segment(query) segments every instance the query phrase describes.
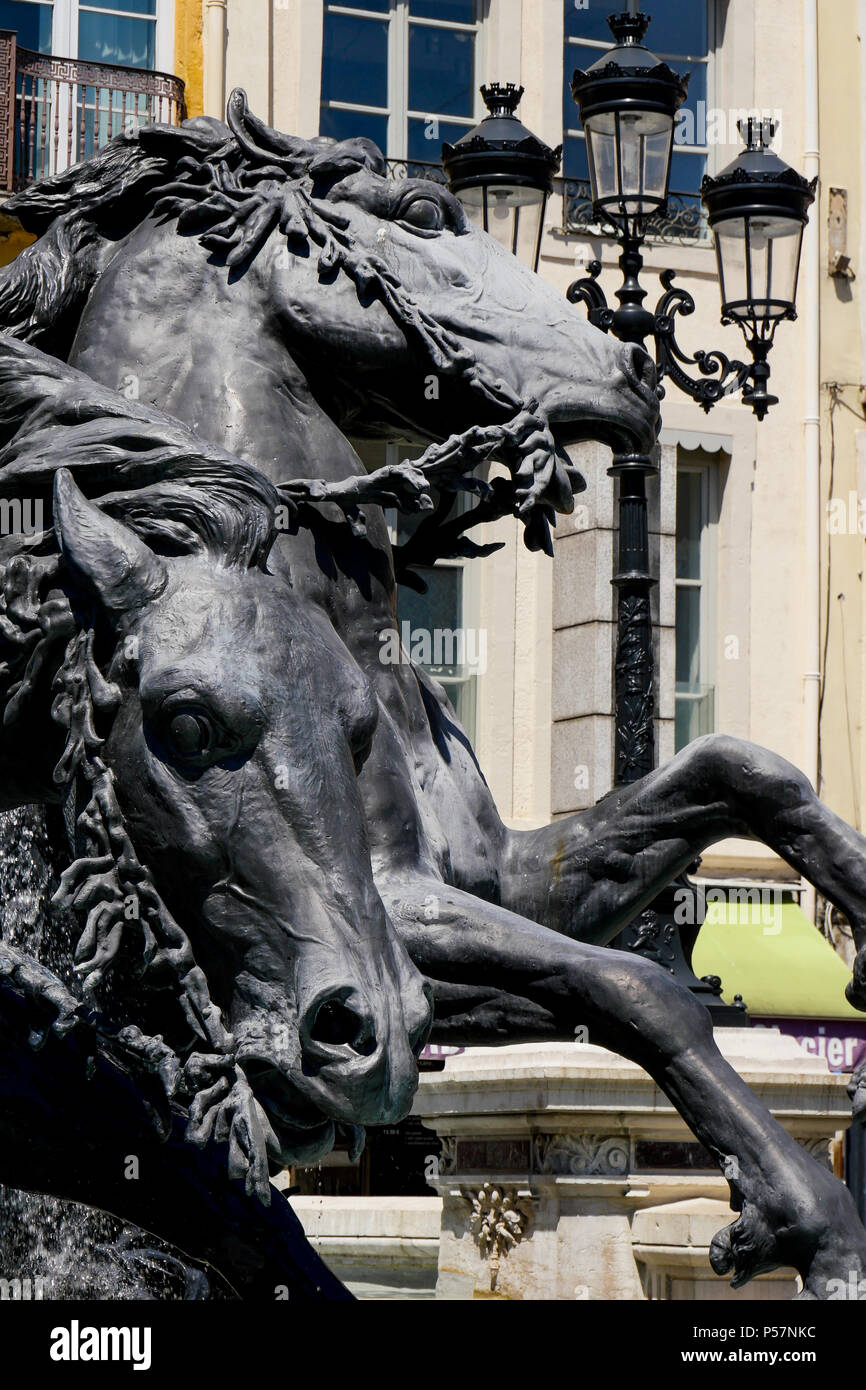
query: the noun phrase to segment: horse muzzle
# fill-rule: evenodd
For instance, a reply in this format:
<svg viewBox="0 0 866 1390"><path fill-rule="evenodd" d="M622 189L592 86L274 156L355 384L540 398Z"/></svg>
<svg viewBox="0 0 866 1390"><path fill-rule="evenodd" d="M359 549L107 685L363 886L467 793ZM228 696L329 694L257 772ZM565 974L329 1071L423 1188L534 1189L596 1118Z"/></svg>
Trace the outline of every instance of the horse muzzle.
<svg viewBox="0 0 866 1390"><path fill-rule="evenodd" d="M369 981L317 977L317 989L305 1000L302 992L291 1031L295 1035L291 1048L286 1047L286 1019L272 1007L262 1012L262 999L244 1021L232 1020L238 1044L237 1057L277 1139L282 1162L312 1163L332 1148L335 1122L356 1126L379 1125L400 1121L409 1112L418 1082L418 1057L432 1027L432 991L411 966L374 992Z"/></svg>

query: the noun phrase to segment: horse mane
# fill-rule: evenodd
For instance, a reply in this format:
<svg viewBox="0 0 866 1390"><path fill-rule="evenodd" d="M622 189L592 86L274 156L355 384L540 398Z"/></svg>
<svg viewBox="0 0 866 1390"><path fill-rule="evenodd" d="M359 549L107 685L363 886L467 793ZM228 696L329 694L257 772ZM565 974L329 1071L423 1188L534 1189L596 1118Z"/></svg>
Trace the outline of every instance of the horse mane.
<svg viewBox="0 0 866 1390"><path fill-rule="evenodd" d="M275 520L280 498L276 488L255 468L207 443L186 425L141 402L131 401L54 358L14 338L0 335L0 498L10 502L27 497L44 522L29 535L17 533L0 538L0 561L17 553L49 554L57 551L51 517L54 477L59 467L70 468L81 491L134 530L159 554L203 553L226 568L264 568L276 535Z"/></svg>
<svg viewBox="0 0 866 1390"><path fill-rule="evenodd" d="M229 125L206 116L187 120L182 126L150 125L119 135L84 161L58 174L40 180L8 200L4 209L39 239L0 272L0 327L18 337L64 356L110 245L154 213L178 216L179 230L206 232L221 223L219 243L231 253L246 242L249 197L263 181L298 182L321 196L333 180L364 166L384 174L385 161L373 142L363 139L336 142L323 136L308 142L273 131L248 111L245 94L234 92L228 106ZM221 203L212 196L231 190ZM265 238L255 239L257 251ZM209 213L201 207L209 200Z"/></svg>

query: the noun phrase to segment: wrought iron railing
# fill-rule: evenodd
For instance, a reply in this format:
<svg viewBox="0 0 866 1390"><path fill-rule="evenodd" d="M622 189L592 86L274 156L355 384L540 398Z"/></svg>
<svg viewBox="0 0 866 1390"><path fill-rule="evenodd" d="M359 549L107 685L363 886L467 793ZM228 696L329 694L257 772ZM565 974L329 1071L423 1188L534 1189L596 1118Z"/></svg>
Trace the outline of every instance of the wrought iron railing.
<svg viewBox="0 0 866 1390"><path fill-rule="evenodd" d="M405 178L414 178L427 179L442 184L446 184L447 180L441 163L414 161L403 159L386 159L386 165L389 176L396 179Z"/></svg>
<svg viewBox="0 0 866 1390"><path fill-rule="evenodd" d="M178 125L184 116L184 84L178 77L160 72L41 54L18 46L15 31L0 30L0 190L18 189L79 162L121 132L152 122Z"/></svg>
<svg viewBox="0 0 866 1390"><path fill-rule="evenodd" d="M692 245L707 239L708 231L705 211L698 195L674 191L669 193L667 210L664 216L650 219L647 232L647 241L673 244ZM562 198L562 217L561 230L563 234L602 234L602 229L594 216L589 182L569 179L556 179L553 191ZM392 178L427 178L439 183L445 183L446 179L441 163L389 159L385 163Z"/></svg>
<svg viewBox="0 0 866 1390"><path fill-rule="evenodd" d="M708 232L705 211L698 194L671 191L668 195L668 205L665 215L648 220L647 241L673 244L692 245L707 238ZM600 234L602 230L594 216L589 181L557 180L557 190L562 196L562 234Z"/></svg>

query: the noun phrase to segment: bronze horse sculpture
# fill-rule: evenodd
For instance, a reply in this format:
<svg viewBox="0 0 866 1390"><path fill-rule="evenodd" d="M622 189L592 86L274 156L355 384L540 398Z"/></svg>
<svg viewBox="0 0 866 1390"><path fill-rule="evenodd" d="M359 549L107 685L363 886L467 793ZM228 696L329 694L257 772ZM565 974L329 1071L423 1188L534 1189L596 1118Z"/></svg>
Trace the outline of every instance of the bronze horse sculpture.
<svg viewBox="0 0 866 1390"><path fill-rule="evenodd" d="M370 142L301 141L266 128L233 93L226 124L205 119L123 135L79 167L35 185L6 205L38 239L0 277L0 489L4 496L54 498L53 533L6 545L6 637L59 622L68 646L34 676L58 682L55 717L69 725L64 765L85 850L64 873L61 898L89 915L78 955L105 1010L121 1007L123 1046L188 1107L193 1136L229 1143L229 1172L261 1193L263 1164L309 1161L333 1142L333 1123L378 1123L407 1109L432 986L435 1039L476 1043L573 1036L575 1028L646 1067L726 1172L739 1219L713 1242L712 1265L739 1283L780 1264L799 1269L807 1296L826 1297L828 1279L866 1266L866 1237L848 1193L779 1127L716 1050L707 1013L657 965L602 948L710 843L729 834L760 837L845 911L863 948L865 840L818 802L804 776L772 753L722 736L700 739L648 778L540 831L516 832L503 826L466 737L440 688L416 667L381 662L381 635L395 626L396 582L419 556L478 553L446 506L460 488L480 495L469 524L511 511L523 520L527 545L550 550L550 523L582 484L565 446L592 437L621 450L651 447L658 423L653 366L641 351L613 343L467 221L455 199L433 183L391 180ZM430 446L419 462L366 477L347 436L416 438ZM151 899L150 931L124 931L111 830ZM392 555L380 505L431 509L414 550ZM170 964L171 996L198 1039L167 1037L158 993L142 983L157 961ZM40 782L11 755L6 806L60 797L47 763ZM233 698L218 714L182 668L188 660L198 682L225 662ZM235 477L254 514L213 538L212 509L225 513ZM12 681L3 722L20 737L27 702ZM485 485L475 471L490 456L507 465L509 478ZM860 954L850 997L866 1004L866 967ZM256 819L282 827L273 845L256 842ZM109 904L93 888L93 863L102 859ZM282 729L283 760L272 755L270 718ZM37 1002L55 988L33 977L28 995ZM243 562L215 561L228 539ZM288 614L272 617L278 585Z"/></svg>

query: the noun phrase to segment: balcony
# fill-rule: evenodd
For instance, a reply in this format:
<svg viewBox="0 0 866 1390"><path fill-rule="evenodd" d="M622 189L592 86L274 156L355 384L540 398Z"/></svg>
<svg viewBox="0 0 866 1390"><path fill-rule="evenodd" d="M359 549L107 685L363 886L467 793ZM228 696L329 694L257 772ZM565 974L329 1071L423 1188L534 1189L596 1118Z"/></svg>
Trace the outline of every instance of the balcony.
<svg viewBox="0 0 866 1390"><path fill-rule="evenodd" d="M668 203L664 213L648 220L647 241L669 244L690 245L708 243L708 227L705 213L699 194L678 192L671 190L668 195ZM574 234L598 236L609 235L598 223L593 212L591 190L588 180L556 179L555 184L556 192L562 196L562 236Z"/></svg>
<svg viewBox="0 0 866 1390"><path fill-rule="evenodd" d="M184 117L184 84L178 77L160 72L41 54L18 46L15 32L0 29L0 193L18 190L46 176L60 172L88 157L118 134L151 122L178 125Z"/></svg>

